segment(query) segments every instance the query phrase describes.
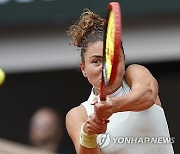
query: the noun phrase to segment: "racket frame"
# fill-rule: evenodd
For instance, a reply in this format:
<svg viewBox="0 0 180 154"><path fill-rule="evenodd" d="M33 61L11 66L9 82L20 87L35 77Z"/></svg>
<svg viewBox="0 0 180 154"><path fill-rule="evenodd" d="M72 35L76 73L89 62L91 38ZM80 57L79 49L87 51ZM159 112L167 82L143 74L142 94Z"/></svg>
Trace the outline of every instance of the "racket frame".
<svg viewBox="0 0 180 154"><path fill-rule="evenodd" d="M118 2L110 2L108 6L108 9L106 18L104 28L104 32L103 49L103 55L102 72L101 88L100 93L100 99L101 101L105 101L106 99L105 88L110 85L112 85L116 77L119 60L120 51L121 45L122 30L121 19L121 13L120 6ZM106 41L108 25L110 14L111 10L113 12L114 16L115 29L114 32L114 55L112 61L112 68L110 76L110 77L109 81L106 76L107 76L106 67Z"/></svg>

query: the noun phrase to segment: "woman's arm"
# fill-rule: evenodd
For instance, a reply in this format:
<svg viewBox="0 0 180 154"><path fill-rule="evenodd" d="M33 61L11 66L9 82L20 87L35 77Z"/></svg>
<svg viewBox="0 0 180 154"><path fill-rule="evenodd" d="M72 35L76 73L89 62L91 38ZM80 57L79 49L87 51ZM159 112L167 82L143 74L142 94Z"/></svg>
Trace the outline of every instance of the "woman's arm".
<svg viewBox="0 0 180 154"><path fill-rule="evenodd" d="M96 118L95 114L90 115L92 116L87 117L87 114L83 106L79 106L72 109L67 113L66 118L66 126L68 133L72 140L74 144L77 154L101 154L100 150L97 146L93 148L87 148L81 145L80 142L80 136L82 135L81 126L84 124L83 128L82 126L83 132L84 132L89 135L92 135L99 134L106 131L107 125L108 124L101 124L101 121Z"/></svg>
<svg viewBox="0 0 180 154"><path fill-rule="evenodd" d="M149 71L148 69L141 65L135 64L131 64L126 70L125 75L125 79L128 84L131 88L132 91L138 88L142 87L142 90L149 93L150 95L150 99L147 98L147 102L148 101L156 100L158 93L158 85L157 81L152 75Z"/></svg>
<svg viewBox="0 0 180 154"><path fill-rule="evenodd" d="M149 71L148 69L140 65L136 64L131 64L126 70L125 75L125 79L127 83L131 88L131 92L125 95L119 97L109 98L105 101L108 102L103 104L97 103L95 105L95 112L98 117L104 119L108 119L113 113L125 111L141 111L149 108L155 103L159 105L161 105L160 100L158 96L158 84L156 80Z"/></svg>
<svg viewBox="0 0 180 154"><path fill-rule="evenodd" d="M116 106L116 111L114 112L125 111L141 111L150 108L154 103L158 103L156 104L160 105L160 101L158 95L158 85L157 81L152 75L149 71L148 69L143 66L137 64L133 64L128 67L125 74L125 79L128 84L131 88L131 92L130 92L127 94L120 97L114 98L113 98L115 102Z"/></svg>

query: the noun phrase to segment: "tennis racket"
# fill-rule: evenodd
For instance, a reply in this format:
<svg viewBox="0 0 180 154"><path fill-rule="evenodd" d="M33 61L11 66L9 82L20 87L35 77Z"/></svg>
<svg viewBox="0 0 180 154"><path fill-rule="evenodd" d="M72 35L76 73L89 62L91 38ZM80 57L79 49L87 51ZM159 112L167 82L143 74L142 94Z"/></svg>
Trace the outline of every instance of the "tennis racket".
<svg viewBox="0 0 180 154"><path fill-rule="evenodd" d="M103 48L103 53L102 72L102 77L100 91L100 99L101 101L105 101L107 96L105 92L105 88L113 83L116 77L117 72L117 68L119 60L119 55L120 53L122 32L121 19L121 15L120 4L117 2L110 2L108 5L107 16L106 16L104 33Z"/></svg>

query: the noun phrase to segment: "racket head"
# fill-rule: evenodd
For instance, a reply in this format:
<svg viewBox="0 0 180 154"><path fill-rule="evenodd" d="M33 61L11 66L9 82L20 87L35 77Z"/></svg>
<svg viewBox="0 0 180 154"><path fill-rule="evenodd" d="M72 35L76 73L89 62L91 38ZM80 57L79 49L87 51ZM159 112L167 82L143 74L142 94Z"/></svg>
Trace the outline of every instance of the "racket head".
<svg viewBox="0 0 180 154"><path fill-rule="evenodd" d="M116 77L118 64L119 60L120 51L121 47L122 28L121 23L121 15L120 4L117 2L111 2L110 4L109 2L108 9L105 23L104 30L103 51L103 57L102 72L101 91L100 98L101 100L105 100L106 96L105 97L104 90L106 86L112 85Z"/></svg>

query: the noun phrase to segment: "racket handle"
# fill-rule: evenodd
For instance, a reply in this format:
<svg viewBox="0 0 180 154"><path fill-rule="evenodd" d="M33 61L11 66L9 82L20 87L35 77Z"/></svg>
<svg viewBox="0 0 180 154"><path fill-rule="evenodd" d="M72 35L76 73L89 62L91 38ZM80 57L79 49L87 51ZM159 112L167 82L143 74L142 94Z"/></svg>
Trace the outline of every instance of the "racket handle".
<svg viewBox="0 0 180 154"><path fill-rule="evenodd" d="M103 90L102 90L98 98L100 101L106 101L106 96L103 92ZM104 89L104 88L105 87L101 88Z"/></svg>
<svg viewBox="0 0 180 154"><path fill-rule="evenodd" d="M106 101L106 97L100 97L99 95L98 99L98 103L105 103Z"/></svg>

